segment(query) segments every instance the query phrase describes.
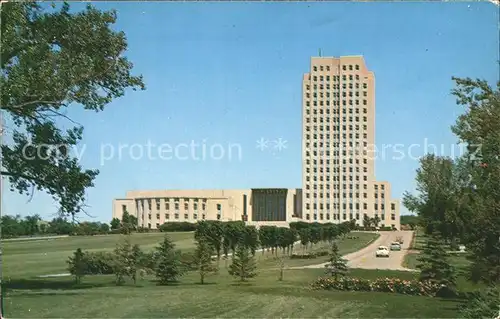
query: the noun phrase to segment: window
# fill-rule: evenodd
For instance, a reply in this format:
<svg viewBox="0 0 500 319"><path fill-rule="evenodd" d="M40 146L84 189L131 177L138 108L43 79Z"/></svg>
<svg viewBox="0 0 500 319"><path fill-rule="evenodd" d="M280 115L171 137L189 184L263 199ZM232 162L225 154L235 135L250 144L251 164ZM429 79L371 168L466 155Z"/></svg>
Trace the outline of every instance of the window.
<svg viewBox="0 0 500 319"><path fill-rule="evenodd" d="M127 210L126 205L122 205L122 213L125 213Z"/></svg>
<svg viewBox="0 0 500 319"><path fill-rule="evenodd" d="M313 71L317 71L317 66L313 66Z"/></svg>
<svg viewBox="0 0 500 319"><path fill-rule="evenodd" d="M395 220L395 214L391 214L391 220Z"/></svg>
<svg viewBox="0 0 500 319"><path fill-rule="evenodd" d="M170 215L169 214L165 214L165 219L167 219L167 221L170 217Z"/></svg>
<svg viewBox="0 0 500 319"><path fill-rule="evenodd" d="M396 207L394 206L396 206L395 203L391 203L391 210L395 210Z"/></svg>
<svg viewBox="0 0 500 319"><path fill-rule="evenodd" d="M221 211L222 207L221 208L221 204L217 204L217 210L220 211Z"/></svg>
<svg viewBox="0 0 500 319"><path fill-rule="evenodd" d="M177 213L175 213L174 216L175 219L179 219L179 214Z"/></svg>
<svg viewBox="0 0 500 319"><path fill-rule="evenodd" d="M189 208L189 204L185 202L184 205L184 210L188 210Z"/></svg>
<svg viewBox="0 0 500 319"><path fill-rule="evenodd" d="M188 214L184 214L184 219L188 219Z"/></svg>
<svg viewBox="0 0 500 319"><path fill-rule="evenodd" d="M359 65L355 65L355 70L359 70Z"/></svg>
<svg viewBox="0 0 500 319"><path fill-rule="evenodd" d="M156 219L160 219L160 214L158 214L160 213L156 214Z"/></svg>

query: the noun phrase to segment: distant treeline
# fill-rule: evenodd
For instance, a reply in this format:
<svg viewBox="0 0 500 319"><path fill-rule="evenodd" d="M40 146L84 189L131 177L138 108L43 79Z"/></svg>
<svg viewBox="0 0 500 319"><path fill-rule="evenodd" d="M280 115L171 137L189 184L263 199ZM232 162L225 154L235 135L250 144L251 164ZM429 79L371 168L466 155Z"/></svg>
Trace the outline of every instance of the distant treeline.
<svg viewBox="0 0 500 319"><path fill-rule="evenodd" d="M22 219L19 215L15 216L6 215L1 217L1 238L5 239L26 236L62 235L91 235L106 234L110 233L110 227L107 223L95 222L89 222L71 223L65 218L61 217L55 218L48 223L43 221L39 215L26 216Z"/></svg>

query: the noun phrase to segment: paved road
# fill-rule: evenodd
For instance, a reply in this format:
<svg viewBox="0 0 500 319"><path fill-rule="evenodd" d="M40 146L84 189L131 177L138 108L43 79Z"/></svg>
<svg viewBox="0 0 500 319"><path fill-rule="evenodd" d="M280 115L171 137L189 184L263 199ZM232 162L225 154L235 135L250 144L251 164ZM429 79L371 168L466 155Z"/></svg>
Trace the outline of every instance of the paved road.
<svg viewBox="0 0 500 319"><path fill-rule="evenodd" d="M385 231L380 233L380 237L368 246L358 251L345 255L344 258L348 260L348 266L351 268L376 269L409 271L413 271L402 266L403 261L412 238L412 231ZM402 251L390 251L390 258L377 258L375 255L378 246L388 246L399 236L403 237ZM293 267L296 268L324 268L327 263L300 267Z"/></svg>

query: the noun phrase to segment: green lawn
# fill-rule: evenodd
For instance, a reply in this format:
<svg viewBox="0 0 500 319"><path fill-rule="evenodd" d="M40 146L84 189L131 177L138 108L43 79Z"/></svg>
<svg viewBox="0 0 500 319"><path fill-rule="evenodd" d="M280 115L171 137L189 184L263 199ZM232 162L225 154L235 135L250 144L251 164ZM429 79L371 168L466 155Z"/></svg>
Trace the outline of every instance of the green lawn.
<svg viewBox="0 0 500 319"><path fill-rule="evenodd" d="M221 273L209 278L209 284L199 286L197 273L187 274L177 286L157 286L153 281L142 281L135 287L130 284L122 287L113 286L113 276L96 276L85 278L81 287L75 287L68 278L38 279L11 282L5 303L7 317L70 317L128 317L136 318L155 317L159 318L172 317L293 317L297 318L324 317L348 317L367 318L396 317L414 318L457 317L458 301L445 301L437 298L419 297L380 293L313 291L308 290L308 284L324 272L320 269L286 270L284 282L278 282L278 271L266 269L259 271L258 276L248 284L240 285L228 276L225 269L221 266ZM395 272L364 270L353 270L351 275L370 278L399 276L411 278L412 274Z"/></svg>
<svg viewBox="0 0 500 319"><path fill-rule="evenodd" d="M197 273L187 273L176 286L157 286L151 277L133 286L129 281L124 287L115 287L113 276L86 276L80 286L75 286L72 278L35 278L36 275L67 272L65 260L78 247L87 250L112 250L120 237L119 235L91 237L75 237L33 242L16 242L4 243L4 277L6 281L6 296L4 302L7 317L70 317L143 317L321 317L359 317L363 318L402 317L424 318L435 317L457 317L458 301L445 301L437 298L419 297L380 293L309 291L309 284L324 273L323 269L286 270L283 283L278 281L279 270L269 253L258 253L258 276L249 283L241 285L228 275L223 262L220 273L209 278L209 283L203 286L198 284L199 279ZM357 250L368 244L377 235L364 233L351 233L358 239L340 239L338 244L343 254ZM352 269L350 275L370 279L385 277L413 278L414 273ZM162 240L164 234L133 234L132 241L146 248L152 247ZM192 251L193 245L192 233L170 233L171 237L180 249ZM287 260L287 267L325 262L326 257L312 260ZM313 249L317 250L327 248L317 244ZM299 245L295 252L302 252Z"/></svg>
<svg viewBox="0 0 500 319"><path fill-rule="evenodd" d="M2 243L3 255L3 268L2 270L4 278L25 278L40 275L63 273L67 272L66 267L66 259L78 248L91 251L110 250L114 249L122 237L122 235L106 235L104 236L79 236L53 239L26 241L15 241ZM145 250L150 249L155 246L162 240L165 235L164 233L144 233L140 234L131 234L131 242L138 244ZM192 233L171 233L170 235L180 249L186 249L195 247Z"/></svg>

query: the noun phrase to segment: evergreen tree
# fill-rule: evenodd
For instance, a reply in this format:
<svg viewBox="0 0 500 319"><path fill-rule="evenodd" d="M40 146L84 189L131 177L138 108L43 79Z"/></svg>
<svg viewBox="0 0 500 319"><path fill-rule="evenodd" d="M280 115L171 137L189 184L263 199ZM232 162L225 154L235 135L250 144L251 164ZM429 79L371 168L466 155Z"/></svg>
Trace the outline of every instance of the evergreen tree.
<svg viewBox="0 0 500 319"><path fill-rule="evenodd" d="M87 271L87 263L85 259L84 253L82 252L81 248L78 248L74 253L73 257L69 257L68 262L67 260L68 266L69 264L68 269L71 274L75 276L75 280L77 284L79 284L86 273Z"/></svg>
<svg viewBox="0 0 500 319"><path fill-rule="evenodd" d="M168 236L165 236L164 240L156 249L156 255L157 260L155 270L155 274L160 284L164 285L177 280L181 276L183 275L184 271L180 257L180 252L175 250L175 246Z"/></svg>
<svg viewBox="0 0 500 319"><path fill-rule="evenodd" d="M231 264L229 267L229 274L235 277L240 278L241 281L246 281L247 279L255 277L257 275L256 270L256 263L254 257L250 254L249 249L245 247L240 245L237 249Z"/></svg>
<svg viewBox="0 0 500 319"><path fill-rule="evenodd" d="M200 275L200 283L204 285L204 281L207 274L214 273L218 272L218 268L212 260L213 248L207 243L203 237L198 239L194 257L194 262L198 271Z"/></svg>
<svg viewBox="0 0 500 319"><path fill-rule="evenodd" d="M331 248L331 250L329 258L329 263L324 267L328 268L326 272L332 276L337 280L339 276L344 276L348 271L347 261L339 254L339 250L337 244L333 241Z"/></svg>
<svg viewBox="0 0 500 319"><path fill-rule="evenodd" d="M446 251L444 247L444 239L437 233L433 233L429 238L422 252L417 259L419 263L416 267L421 270L419 278L420 281L428 281L445 286L453 292L455 289L455 270L450 264L448 260Z"/></svg>
<svg viewBox="0 0 500 319"><path fill-rule="evenodd" d="M128 238L124 238L121 242L117 244L114 250L114 255L112 268L115 275L116 284L120 285L124 283L125 277L130 275L130 260L132 247Z"/></svg>

